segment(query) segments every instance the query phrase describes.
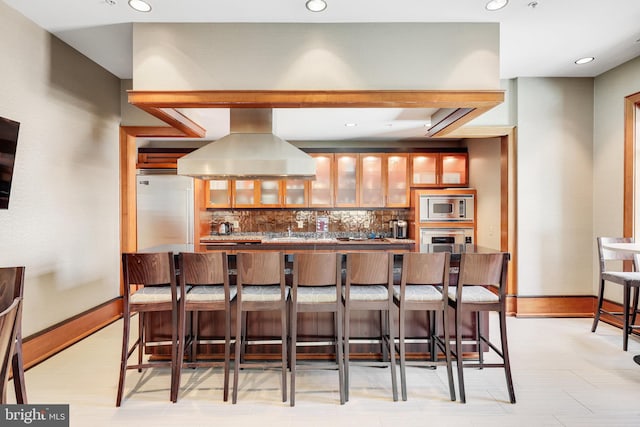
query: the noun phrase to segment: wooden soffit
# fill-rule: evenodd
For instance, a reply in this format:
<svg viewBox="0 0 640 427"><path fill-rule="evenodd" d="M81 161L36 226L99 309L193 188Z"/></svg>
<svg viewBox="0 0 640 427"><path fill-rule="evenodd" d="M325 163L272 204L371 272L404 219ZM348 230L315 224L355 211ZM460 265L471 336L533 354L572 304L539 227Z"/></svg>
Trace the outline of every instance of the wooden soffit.
<svg viewBox="0 0 640 427"><path fill-rule="evenodd" d="M342 91L294 91L231 90L227 91L128 91L129 102L165 122L190 137L204 137L206 130L181 113L178 109L195 108L439 108L444 112L439 120L433 123L426 136L444 136L504 101L504 91L434 91L412 90Z"/></svg>

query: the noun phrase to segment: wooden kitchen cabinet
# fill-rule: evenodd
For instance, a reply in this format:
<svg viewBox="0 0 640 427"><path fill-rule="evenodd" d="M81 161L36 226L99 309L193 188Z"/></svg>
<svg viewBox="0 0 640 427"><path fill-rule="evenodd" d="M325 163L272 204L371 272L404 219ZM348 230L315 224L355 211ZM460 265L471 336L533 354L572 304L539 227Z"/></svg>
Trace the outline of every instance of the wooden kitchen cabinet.
<svg viewBox="0 0 640 427"><path fill-rule="evenodd" d="M333 196L334 192L334 153L324 153L322 154L309 154L316 160L316 179L309 182L309 207L332 207L334 202Z"/></svg>
<svg viewBox="0 0 640 427"><path fill-rule="evenodd" d="M233 184L233 207L238 208L254 208L277 207L283 207L283 180L236 180Z"/></svg>
<svg viewBox="0 0 640 427"><path fill-rule="evenodd" d="M360 188L359 206L364 207L380 207L385 205L385 161L386 159L384 154L370 153L372 154L360 154L359 159L360 183L359 190Z"/></svg>
<svg viewBox="0 0 640 427"><path fill-rule="evenodd" d="M468 153L415 153L411 155L411 186L420 187L464 187L468 186Z"/></svg>
<svg viewBox="0 0 640 427"><path fill-rule="evenodd" d="M210 180L205 182L204 188L205 190L205 208L230 208L232 205L232 200L231 181L227 180Z"/></svg>
<svg viewBox="0 0 640 427"><path fill-rule="evenodd" d="M283 188L284 186L284 207L309 207L309 187L310 185L308 180L296 179L289 179L284 181Z"/></svg>
<svg viewBox="0 0 640 427"><path fill-rule="evenodd" d="M386 170L385 178L386 176L386 192L385 207L408 207L410 203L409 168L409 156L406 154L386 154L384 158Z"/></svg>
<svg viewBox="0 0 640 427"><path fill-rule="evenodd" d="M334 206L339 207L359 207L359 196L358 189L360 184L359 180L358 165L359 155L356 153L344 154L335 154L335 201Z"/></svg>

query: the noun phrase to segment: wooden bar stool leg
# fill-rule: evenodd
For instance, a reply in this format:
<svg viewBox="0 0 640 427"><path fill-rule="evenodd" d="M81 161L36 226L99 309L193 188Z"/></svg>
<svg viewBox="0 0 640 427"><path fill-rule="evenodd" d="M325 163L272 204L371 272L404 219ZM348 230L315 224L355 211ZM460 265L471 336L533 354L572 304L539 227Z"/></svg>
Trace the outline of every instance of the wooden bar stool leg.
<svg viewBox="0 0 640 427"><path fill-rule="evenodd" d="M405 362L406 360L405 337L405 312L404 308L399 310L399 342L400 364L401 390L402 400L407 401L406 371L406 366Z"/></svg>
<svg viewBox="0 0 640 427"><path fill-rule="evenodd" d="M623 351L627 351L628 346L629 328L629 315L630 293L630 287L626 286L624 287L623 306Z"/></svg>
<svg viewBox="0 0 640 427"><path fill-rule="evenodd" d="M281 309L281 368L282 398L282 402L286 402L287 398L287 365L288 361L287 354L287 348L288 344L287 339L288 331L287 324L288 326L287 311L287 299L282 302L283 305Z"/></svg>
<svg viewBox="0 0 640 427"><path fill-rule="evenodd" d="M476 312L476 327L477 343L477 347L479 363L479 369L483 370L483 360L484 362L483 354L481 334L481 312L477 311L479 312Z"/></svg>
<svg viewBox="0 0 640 427"><path fill-rule="evenodd" d="M338 367L339 381L340 403L344 404L346 400L345 393L345 385L344 357L343 350L344 346L343 333L343 325L342 312L338 306L338 310L335 314L336 322L335 326L336 342L336 351Z"/></svg>
<svg viewBox="0 0 640 427"><path fill-rule="evenodd" d="M234 369L234 377L233 384L232 403L236 404L237 401L238 387L239 367L241 362L241 351L243 348L243 343L242 330L245 323L243 317L244 314L239 307L238 310L238 315L236 321L236 337L235 346ZM238 303L238 307L240 306Z"/></svg>
<svg viewBox="0 0 640 427"><path fill-rule="evenodd" d="M450 332L450 327L447 312L446 306L443 312L442 311L443 325L444 342L445 352L445 357L447 369L448 380L450 392L450 397L452 401L455 401L455 390L453 378L452 362L451 357Z"/></svg>
<svg viewBox="0 0 640 427"><path fill-rule="evenodd" d="M350 376L349 369L350 346L349 344L350 330L349 332L350 324L350 310L348 301L345 302L344 321L344 368L345 376L344 380L345 388L345 401L349 401Z"/></svg>
<svg viewBox="0 0 640 427"><path fill-rule="evenodd" d="M507 341L506 318L504 311L499 312L500 324L500 328L502 351L506 380L511 404L512 403L516 403L515 393L514 389L513 384L510 366L510 361Z"/></svg>
<svg viewBox="0 0 640 427"><path fill-rule="evenodd" d="M18 331L14 354L12 357L12 369L14 386L17 404L28 404L27 399L24 375L24 365L22 349L22 340L20 331Z"/></svg>
<svg viewBox="0 0 640 427"><path fill-rule="evenodd" d="M600 284L598 296L597 307L595 311L594 320L592 326L591 332L595 332L599 321L603 303L603 299L605 283L604 280L600 280Z"/></svg>
<svg viewBox="0 0 640 427"><path fill-rule="evenodd" d="M290 331L291 337L291 349L290 354L291 360L290 367L291 371L290 386L290 406L295 406L295 386L296 378L297 342L297 310L295 307L296 302L292 301L291 305L293 306L291 314L291 327Z"/></svg>
<svg viewBox="0 0 640 427"><path fill-rule="evenodd" d="M121 356L121 364L119 378L119 382L116 403L116 407L120 407L123 395L125 378L127 361L128 357L128 349L130 326L130 314L126 311L123 316L123 336Z"/></svg>
<svg viewBox="0 0 640 427"><path fill-rule="evenodd" d="M457 367L460 398L461 403L466 403L466 397L464 384L463 363L463 359L461 339L461 317L462 311L460 306L455 313L455 328L456 350L456 359Z"/></svg>
<svg viewBox="0 0 640 427"><path fill-rule="evenodd" d="M229 308L225 312L225 339L224 352L225 350L224 359L224 370L223 401L228 401L229 387L230 363L231 339L230 335L231 329L231 313Z"/></svg>
<svg viewBox="0 0 640 427"><path fill-rule="evenodd" d="M395 349L395 341L394 326L391 307L386 311L388 322L387 321L388 329L388 344L390 363L391 374L392 384L392 389L393 401L398 401L397 384L396 362Z"/></svg>

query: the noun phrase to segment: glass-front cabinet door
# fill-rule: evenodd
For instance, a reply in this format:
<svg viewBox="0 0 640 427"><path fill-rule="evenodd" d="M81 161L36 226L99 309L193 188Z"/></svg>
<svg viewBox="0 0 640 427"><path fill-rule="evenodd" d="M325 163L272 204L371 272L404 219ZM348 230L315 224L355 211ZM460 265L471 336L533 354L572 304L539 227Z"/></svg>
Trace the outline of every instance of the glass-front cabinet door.
<svg viewBox="0 0 640 427"><path fill-rule="evenodd" d="M386 156L386 185L387 191L386 206L391 207L405 207L409 206L409 180L408 155L404 154L390 154Z"/></svg>
<svg viewBox="0 0 640 427"><path fill-rule="evenodd" d="M234 183L235 188L234 195L234 207L255 207L256 205L257 199L256 195L257 191L256 181L252 180L236 180Z"/></svg>
<svg viewBox="0 0 640 427"><path fill-rule="evenodd" d="M326 154L311 154L316 163L316 180L310 181L309 190L309 207L329 207L333 206L333 162L334 156L331 152Z"/></svg>
<svg viewBox="0 0 640 427"><path fill-rule="evenodd" d="M360 168L361 172L360 187L360 206L367 207L381 207L385 205L384 194L384 181L383 162L384 154L360 154Z"/></svg>
<svg viewBox="0 0 640 427"><path fill-rule="evenodd" d="M357 168L358 162L358 154L335 154L336 173L335 174L335 206L350 207L357 207L359 202L358 197L358 172Z"/></svg>
<svg viewBox="0 0 640 427"><path fill-rule="evenodd" d="M306 180L298 179L289 179L284 181L285 201L285 207L308 207L308 186Z"/></svg>
<svg viewBox="0 0 640 427"><path fill-rule="evenodd" d="M466 153L462 154L441 154L441 184L455 186L466 186L468 181L467 176L467 160L468 158Z"/></svg>
<svg viewBox="0 0 640 427"><path fill-rule="evenodd" d="M258 197L260 207L283 207L282 198L281 183L284 181L278 180L262 180L256 182L259 190L259 199Z"/></svg>
<svg viewBox="0 0 640 427"><path fill-rule="evenodd" d="M438 169L438 162L439 154L435 153L431 154L429 152L424 154L411 154L412 177L411 181L412 185L435 185L439 183L437 179Z"/></svg>
<svg viewBox="0 0 640 427"><path fill-rule="evenodd" d="M205 187L205 203L207 208L227 208L231 207L231 183L227 180L210 180L205 182L204 189Z"/></svg>

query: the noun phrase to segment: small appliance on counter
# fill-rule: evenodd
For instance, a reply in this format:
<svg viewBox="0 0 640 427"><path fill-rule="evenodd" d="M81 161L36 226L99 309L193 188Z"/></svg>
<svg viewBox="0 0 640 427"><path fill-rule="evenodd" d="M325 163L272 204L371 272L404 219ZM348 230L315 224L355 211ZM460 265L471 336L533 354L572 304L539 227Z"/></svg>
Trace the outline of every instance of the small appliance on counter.
<svg viewBox="0 0 640 427"><path fill-rule="evenodd" d="M230 235L233 231L233 227L231 223L227 222L223 222L219 224L218 229L218 235Z"/></svg>
<svg viewBox="0 0 640 427"><path fill-rule="evenodd" d="M397 234L395 238L402 239L406 239L408 236L408 225L407 221L403 220L398 220L397 223Z"/></svg>

